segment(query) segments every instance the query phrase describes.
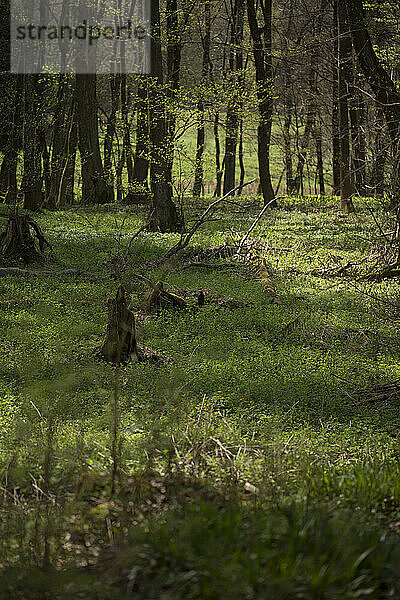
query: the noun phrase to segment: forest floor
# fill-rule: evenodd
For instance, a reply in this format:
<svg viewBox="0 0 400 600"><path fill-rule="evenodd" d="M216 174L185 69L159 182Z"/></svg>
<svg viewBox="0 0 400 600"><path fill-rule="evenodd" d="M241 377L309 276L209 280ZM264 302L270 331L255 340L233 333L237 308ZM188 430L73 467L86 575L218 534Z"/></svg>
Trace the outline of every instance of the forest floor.
<svg viewBox="0 0 400 600"><path fill-rule="evenodd" d="M120 237L120 254L146 214L141 208L114 206L71 209L40 214L36 218L53 247L54 261L29 267L36 270L80 269L87 274L3 276L0 286L1 340L0 367L0 566L3 570L0 598L116 600L130 598L145 600L213 599L380 598L399 597L400 461L399 445L400 399L400 285L396 279L373 283L361 277L373 265L381 213L377 204L375 217L360 199L355 214L345 218L337 209L337 199L288 199L264 216L250 236L262 243L275 292L267 293L258 279L237 269L213 268L178 268L197 253L245 233L260 209L257 205L243 212L232 204L197 232L187 249L157 271L143 270L142 265L155 260L177 241L178 235L143 233L133 241L130 251L131 269L189 298L190 307L138 315L138 342L154 349L163 360L159 363L128 363L118 371L97 356L107 325L107 298L114 296L120 280L109 275ZM136 307L148 289L128 271L122 277ZM206 200L188 206L188 218L196 218L207 204ZM203 289L206 305L198 307L195 299Z"/></svg>

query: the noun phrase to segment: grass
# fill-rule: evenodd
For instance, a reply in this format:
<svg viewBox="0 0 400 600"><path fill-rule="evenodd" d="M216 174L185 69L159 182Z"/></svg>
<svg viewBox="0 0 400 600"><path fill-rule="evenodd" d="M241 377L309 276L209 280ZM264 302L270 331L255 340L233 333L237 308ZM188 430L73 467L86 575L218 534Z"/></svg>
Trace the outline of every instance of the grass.
<svg viewBox="0 0 400 600"><path fill-rule="evenodd" d="M4 573L1 592L5 598L166 598L389 598L398 595L396 572L398 567L399 473L399 411L397 403L365 403L357 390L399 378L398 284L394 279L377 284L348 278L324 278L311 275L312 268L360 260L371 252L376 227L362 200L355 215L343 219L335 200L310 198L284 200L279 210L269 212L253 233L269 248L266 260L271 267L280 304L271 303L257 280L244 279L239 272L199 269L145 273L154 280L162 275L167 285L188 290L205 289L209 301L203 309L168 311L138 321L139 340L165 357L162 365L129 364L120 369L117 454L113 453L113 421L115 417L115 369L96 356L107 324L107 297L114 294L119 282L107 277L108 263L115 253L123 217L122 248L143 219L142 209L111 206L47 212L37 217L57 256L53 269L80 268L99 275L93 283L82 277L4 277L0 289L2 351L0 355L1 563ZM237 233L245 233L257 211L257 207L245 213L230 210L198 232L186 254L225 242L228 224ZM133 241L131 254L135 269L160 255L176 241L176 235L145 234ZM138 281L124 277L136 304L146 291ZM118 462L118 493L111 497L110 474ZM234 310L217 302L228 298L243 302ZM204 201L186 207L191 218L199 212Z"/></svg>

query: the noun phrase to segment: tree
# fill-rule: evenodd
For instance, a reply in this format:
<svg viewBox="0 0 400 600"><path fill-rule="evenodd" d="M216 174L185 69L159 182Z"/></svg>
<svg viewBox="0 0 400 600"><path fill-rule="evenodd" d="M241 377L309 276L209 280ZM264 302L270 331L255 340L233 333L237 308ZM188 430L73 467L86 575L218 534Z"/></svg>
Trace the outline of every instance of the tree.
<svg viewBox="0 0 400 600"><path fill-rule="evenodd" d="M96 75L92 73L87 74L79 73L76 76L76 98L78 133L78 144L81 157L82 185L82 202L89 204L102 204L112 202L114 197L113 188L107 180L104 170L100 151L98 127L96 83Z"/></svg>
<svg viewBox="0 0 400 600"><path fill-rule="evenodd" d="M274 191L272 186L270 168L270 150L273 110L273 96L272 92L273 80L272 57L272 0L261 1L261 8L263 20L263 24L260 28L258 21L255 0L247 0L247 9L250 31L253 44L253 50L256 73L257 93L259 113L259 121L257 133L258 143L258 161L260 184L264 204L271 203L271 207L277 204L274 200Z"/></svg>
<svg viewBox="0 0 400 600"><path fill-rule="evenodd" d="M354 191L353 181L350 167L351 163L350 158L350 138L349 115L349 99L350 97L349 88L351 77L351 69L352 55L351 40L346 19L344 0L338 0L337 8L339 40L338 47L338 90L340 149L340 188L341 208L344 212L349 213L354 211L354 207L352 202L352 198Z"/></svg>
<svg viewBox="0 0 400 600"><path fill-rule="evenodd" d="M366 24L362 0L346 0L347 16L351 34L353 46L361 69L374 94L377 104L381 107L385 117L391 141L391 146L393 166L393 201L396 205L400 199L400 93L396 88L394 82L381 64L374 50Z"/></svg>
<svg viewBox="0 0 400 600"><path fill-rule="evenodd" d="M175 205L172 198L172 182L168 170L172 168L171 159L168 154L171 150L169 141L166 116L165 93L163 86L163 67L161 47L159 0L151 0L151 80L149 84L149 105L150 156L151 213L149 224L150 230L164 232L181 230L181 222Z"/></svg>

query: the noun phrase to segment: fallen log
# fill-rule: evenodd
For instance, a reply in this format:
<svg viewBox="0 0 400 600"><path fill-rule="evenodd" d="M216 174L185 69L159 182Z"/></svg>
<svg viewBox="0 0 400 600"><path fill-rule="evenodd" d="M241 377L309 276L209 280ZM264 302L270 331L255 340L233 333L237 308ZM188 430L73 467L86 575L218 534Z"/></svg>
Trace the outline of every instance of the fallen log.
<svg viewBox="0 0 400 600"><path fill-rule="evenodd" d="M181 308L187 308L187 302L181 297L165 290L164 289L162 281L158 281L149 291L142 304L142 308L147 312L153 309L172 307Z"/></svg>

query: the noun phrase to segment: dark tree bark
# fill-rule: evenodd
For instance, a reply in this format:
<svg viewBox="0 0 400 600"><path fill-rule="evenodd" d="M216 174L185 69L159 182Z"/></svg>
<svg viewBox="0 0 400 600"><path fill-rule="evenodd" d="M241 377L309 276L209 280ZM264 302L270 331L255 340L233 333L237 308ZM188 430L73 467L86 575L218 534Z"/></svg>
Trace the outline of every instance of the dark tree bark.
<svg viewBox="0 0 400 600"><path fill-rule="evenodd" d="M292 108L291 101L290 97L286 97L286 100L284 108L283 137L284 153L284 159L286 175L286 191L288 195L292 194L294 189L293 166L291 143L290 129L291 125L292 117Z"/></svg>
<svg viewBox="0 0 400 600"><path fill-rule="evenodd" d="M203 160L205 141L204 101L202 95L207 84L210 65L210 46L211 24L210 2L206 0L204 7L204 35L202 39L203 50L202 73L202 86L197 105L198 122L197 131L195 169L195 173L193 189L193 197L200 197L203 187Z"/></svg>
<svg viewBox="0 0 400 600"><path fill-rule="evenodd" d="M96 85L96 74L84 74L78 73L76 76L76 100L78 131L78 142L81 159L82 181L82 202L88 204L100 204L109 203L113 201L114 196L112 187L107 180L104 170L100 150L98 128Z"/></svg>
<svg viewBox="0 0 400 600"><path fill-rule="evenodd" d="M359 65L375 96L376 101L382 109L385 117L391 141L391 146L393 165L393 200L396 205L399 201L400 197L400 95L393 81L381 64L373 48L368 30L366 26L362 0L347 0L346 4L348 21L351 33L353 45Z"/></svg>
<svg viewBox="0 0 400 600"><path fill-rule="evenodd" d="M273 112L273 99L271 90L273 79L272 56L272 0L267 0L262 4L263 28L259 27L256 10L255 0L247 0L248 19L253 46L253 51L256 71L257 94L259 110L259 122L257 134L258 140L258 159L260 183L264 204L271 202L271 206L276 206L274 199L274 191L272 186L270 170L270 148Z"/></svg>
<svg viewBox="0 0 400 600"><path fill-rule="evenodd" d="M112 178L112 167L113 145L114 137L116 134L116 122L119 100L119 77L116 75L110 75L110 96L111 102L110 111L107 117L106 132L105 132L103 149L104 159L104 170L107 177L110 181Z"/></svg>
<svg viewBox="0 0 400 600"><path fill-rule="evenodd" d="M214 117L214 124L213 128L215 147L215 155L216 177L216 185L214 193L214 197L218 197L221 196L222 190L222 180L224 164L221 165L220 158L221 154L220 149L219 124L219 111L217 110Z"/></svg>
<svg viewBox="0 0 400 600"><path fill-rule="evenodd" d="M14 75L13 79L15 83L15 89L13 99L13 105L10 114L10 124L8 130L8 136L0 171L0 192L4 197L6 204L15 205L17 198L17 192L18 188L17 179L17 174L18 152L21 146L21 112L22 106L21 101L23 93L23 75Z"/></svg>
<svg viewBox="0 0 400 600"><path fill-rule="evenodd" d="M322 130L320 120L318 124L315 128L315 135L316 153L317 161L316 170L320 195L325 195L325 189L324 168L323 161L322 138Z"/></svg>
<svg viewBox="0 0 400 600"><path fill-rule="evenodd" d="M135 318L133 311L129 310L125 291L123 287L119 286L115 299L108 298L108 320L106 336L101 348L100 353L105 360L117 364L130 360L139 361L138 350L136 339Z"/></svg>
<svg viewBox="0 0 400 600"><path fill-rule="evenodd" d="M171 173L172 163L169 154L171 152L169 134L171 123L167 123L165 111L165 99L163 85L163 68L161 48L159 0L151 0L151 27L152 31L151 42L151 73L152 79L149 91L150 113L150 121L149 126L150 132L151 154L150 172L151 194L151 217L149 223L149 230L164 232L181 230L181 222L175 205L172 199L172 188Z"/></svg>
<svg viewBox="0 0 400 600"><path fill-rule="evenodd" d="M149 195L147 182L149 169L149 132L148 109L148 85L147 76L140 76L138 83L137 92L136 113L137 117L136 122L136 139L133 171L132 184L132 191L130 195L135 202L144 203L148 201Z"/></svg>
<svg viewBox="0 0 400 600"><path fill-rule="evenodd" d="M349 107L350 124L351 130L352 152L352 169L354 176L354 183L357 193L362 196L366 196L366 152L365 129L365 119L366 105L362 95L356 90L357 79L353 68L353 83Z"/></svg>
<svg viewBox="0 0 400 600"><path fill-rule="evenodd" d="M26 215L19 215L16 211L8 216L5 231L0 234L0 257L7 261L21 261L28 263L36 259L43 257L45 246L49 246L38 224L31 218ZM38 243L38 247L36 246L35 237Z"/></svg>
<svg viewBox="0 0 400 600"><path fill-rule="evenodd" d="M75 164L77 137L77 131L73 85L65 75L60 75L58 86L58 96L54 122L52 142L52 149L50 165L50 178L46 198L46 206L53 208L68 204L72 204L74 196L74 184Z"/></svg>
<svg viewBox="0 0 400 600"><path fill-rule="evenodd" d="M354 211L354 207L352 202L352 198L354 191L351 169L349 111L349 88L351 80L352 51L351 42L346 16L344 0L338 0L338 8L339 56L339 77L338 81L339 101L339 121L340 143L340 186L341 208L344 212L349 213Z"/></svg>
<svg viewBox="0 0 400 600"><path fill-rule="evenodd" d="M240 118L241 100L241 92L243 85L243 47L244 0L235 0L232 7L232 14L230 18L229 70L228 88L229 98L226 117L226 132L225 145L223 194L227 193L235 187L236 183L236 156Z"/></svg>
<svg viewBox="0 0 400 600"><path fill-rule="evenodd" d="M385 118L382 110L379 106L375 106L375 133L373 159L370 182L373 195L377 197L382 197L385 190L385 168L387 157L387 147L385 131Z"/></svg>
<svg viewBox="0 0 400 600"><path fill-rule="evenodd" d="M315 101L314 97L315 89L315 73L313 67L309 76L309 96L306 108L306 117L303 135L301 139L300 150L298 155L298 159L296 171L296 175L294 181L294 187L297 193L303 193L303 173L307 158L307 154L310 146L310 138L313 130L315 119Z"/></svg>
<svg viewBox="0 0 400 600"><path fill-rule="evenodd" d="M21 184L24 201L24 208L31 210L38 210L42 204L43 199L42 194L43 183L42 160L42 149L40 135L40 130L42 118L41 112L42 106L41 97L39 89L39 76L35 74L24 75L23 124L23 175Z"/></svg>
<svg viewBox="0 0 400 600"><path fill-rule="evenodd" d="M243 186L245 177L244 155L243 148L243 116L240 120L239 131L239 141L238 156L240 173L239 182L239 186ZM239 187L237 192L237 196L240 196L242 193L243 187Z"/></svg>
<svg viewBox="0 0 400 600"><path fill-rule="evenodd" d="M126 165L129 185L132 185L133 181L133 168L134 170L133 154L130 135L131 135L129 121L129 113L128 109L129 107L128 88L126 72L120 76L120 88L121 106L123 129L123 151Z"/></svg>
<svg viewBox="0 0 400 600"><path fill-rule="evenodd" d="M332 102L332 164L333 186L333 195L338 196L340 195L340 144L339 121L339 91L338 82L339 78L338 67L339 47L338 24L338 4L337 0L333 0L333 24L332 28L333 36L333 66L332 70L333 76L332 95L333 93Z"/></svg>

